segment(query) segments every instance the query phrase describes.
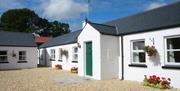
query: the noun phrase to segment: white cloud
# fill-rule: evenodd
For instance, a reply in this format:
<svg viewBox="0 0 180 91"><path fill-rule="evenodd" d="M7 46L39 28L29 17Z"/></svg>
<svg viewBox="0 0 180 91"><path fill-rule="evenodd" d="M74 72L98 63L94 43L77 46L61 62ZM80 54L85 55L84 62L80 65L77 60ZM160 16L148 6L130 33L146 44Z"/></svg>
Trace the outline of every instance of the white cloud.
<svg viewBox="0 0 180 91"><path fill-rule="evenodd" d="M81 14L81 13L85 13L88 12L88 5L85 3L80 3L76 2L73 0L48 0L50 1L45 0L41 2L43 3L42 4L41 7L43 11L43 16L50 18L53 20L68 19L79 18Z"/></svg>
<svg viewBox="0 0 180 91"><path fill-rule="evenodd" d="M167 3L154 2L150 4L149 4L145 10L149 10L161 7L167 5Z"/></svg>

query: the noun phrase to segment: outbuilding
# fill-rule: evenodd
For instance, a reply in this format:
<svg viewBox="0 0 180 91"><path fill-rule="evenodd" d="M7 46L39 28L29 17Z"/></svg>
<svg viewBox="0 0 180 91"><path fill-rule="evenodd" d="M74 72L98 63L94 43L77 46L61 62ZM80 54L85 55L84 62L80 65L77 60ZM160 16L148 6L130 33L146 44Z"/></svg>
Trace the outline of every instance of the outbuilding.
<svg viewBox="0 0 180 91"><path fill-rule="evenodd" d="M34 42L34 38L32 34L28 33L12 32L10 32L0 31L0 69L17 69L32 68L37 67L38 59L38 52L36 43Z"/></svg>

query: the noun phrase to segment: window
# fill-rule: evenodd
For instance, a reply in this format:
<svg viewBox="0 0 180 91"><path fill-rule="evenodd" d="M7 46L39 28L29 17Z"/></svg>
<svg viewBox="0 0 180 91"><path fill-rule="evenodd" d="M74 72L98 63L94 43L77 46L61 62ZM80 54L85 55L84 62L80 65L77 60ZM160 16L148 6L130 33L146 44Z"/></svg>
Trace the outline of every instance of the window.
<svg viewBox="0 0 180 91"><path fill-rule="evenodd" d="M172 38L166 38L166 57L167 55L166 60L167 60L166 63L171 64L180 64L180 37L172 37L174 38L170 37Z"/></svg>
<svg viewBox="0 0 180 91"><path fill-rule="evenodd" d="M0 62L7 62L8 60L7 51L0 51Z"/></svg>
<svg viewBox="0 0 180 91"><path fill-rule="evenodd" d="M144 40L139 40L137 41L132 41L132 48L131 46L132 51L131 55L132 59L132 63L145 63L145 53L143 49L145 44Z"/></svg>
<svg viewBox="0 0 180 91"><path fill-rule="evenodd" d="M72 59L73 57L73 61L71 62L76 63L78 62L78 47L73 47L73 53L72 57L73 55Z"/></svg>
<svg viewBox="0 0 180 91"><path fill-rule="evenodd" d="M54 61L55 57L55 49L52 49L50 50L51 56L50 55L51 59L53 59Z"/></svg>
<svg viewBox="0 0 180 91"><path fill-rule="evenodd" d="M26 51L19 51L19 61L25 61L26 59Z"/></svg>

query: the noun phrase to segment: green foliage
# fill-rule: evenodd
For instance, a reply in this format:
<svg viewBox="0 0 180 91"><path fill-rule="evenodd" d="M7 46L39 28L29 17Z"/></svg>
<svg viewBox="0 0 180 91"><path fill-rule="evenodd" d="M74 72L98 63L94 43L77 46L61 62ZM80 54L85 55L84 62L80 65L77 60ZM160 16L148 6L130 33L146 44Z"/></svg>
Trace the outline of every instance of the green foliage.
<svg viewBox="0 0 180 91"><path fill-rule="evenodd" d="M157 51L155 47L153 46L146 46L142 49L149 55L147 56L155 56L157 53Z"/></svg>
<svg viewBox="0 0 180 91"><path fill-rule="evenodd" d="M61 49L61 57L63 55L67 57L68 59L68 50Z"/></svg>
<svg viewBox="0 0 180 91"><path fill-rule="evenodd" d="M42 36L57 36L70 32L69 27L69 25L65 23L61 23L57 21L50 22L46 19L44 19L38 16L34 11L25 8L23 9L12 9L7 11L3 13L0 19L1 20L0 25L1 30L7 31L22 32L35 32L41 35Z"/></svg>

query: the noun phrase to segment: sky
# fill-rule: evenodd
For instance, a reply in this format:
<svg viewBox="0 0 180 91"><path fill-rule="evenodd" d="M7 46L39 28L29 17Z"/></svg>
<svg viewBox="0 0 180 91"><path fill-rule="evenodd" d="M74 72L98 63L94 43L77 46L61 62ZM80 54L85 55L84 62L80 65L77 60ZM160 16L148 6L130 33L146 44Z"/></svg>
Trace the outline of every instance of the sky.
<svg viewBox="0 0 180 91"><path fill-rule="evenodd" d="M0 15L1 15L6 11L10 9L25 8L27 8L35 11L40 17L48 19L49 21L53 21L55 20L69 24L72 31L74 31L78 30L82 28L82 23L86 17L92 22L101 23L121 18L139 13L167 5L173 3L180 1L180 0L0 0Z"/></svg>

